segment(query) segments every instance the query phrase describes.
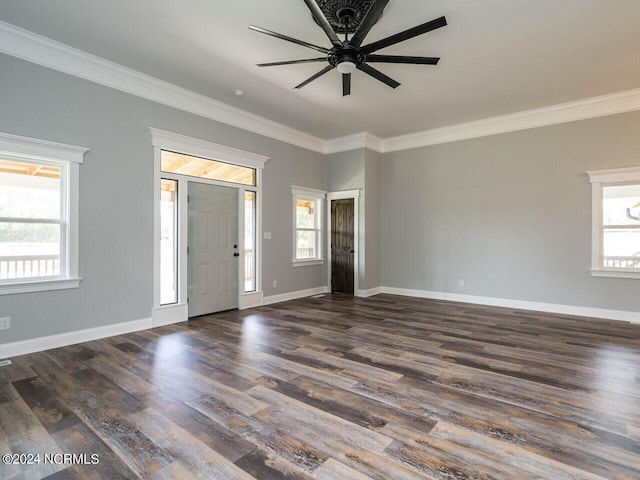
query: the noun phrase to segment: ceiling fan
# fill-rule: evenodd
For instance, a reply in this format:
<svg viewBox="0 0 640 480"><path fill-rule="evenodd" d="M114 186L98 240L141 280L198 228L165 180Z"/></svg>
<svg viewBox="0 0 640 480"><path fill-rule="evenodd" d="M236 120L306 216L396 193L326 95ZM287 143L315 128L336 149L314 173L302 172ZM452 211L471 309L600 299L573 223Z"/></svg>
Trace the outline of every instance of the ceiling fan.
<svg viewBox="0 0 640 480"><path fill-rule="evenodd" d="M250 24L249 29L324 53L324 57L257 64L262 67L318 62L329 62L326 67L295 87L299 89L307 85L335 68L342 74L343 96L351 94L351 75L357 69L395 89L399 83L370 65L372 63L389 63L435 65L439 62L439 57L380 55L373 53L379 50L415 37L447 25L445 17L441 17L364 46L362 44L365 38L380 17L389 0L317 0L304 0L314 19L325 32L332 44L332 48L326 48L259 27ZM337 33L344 33L344 40L340 40ZM349 33L353 34L350 40Z"/></svg>

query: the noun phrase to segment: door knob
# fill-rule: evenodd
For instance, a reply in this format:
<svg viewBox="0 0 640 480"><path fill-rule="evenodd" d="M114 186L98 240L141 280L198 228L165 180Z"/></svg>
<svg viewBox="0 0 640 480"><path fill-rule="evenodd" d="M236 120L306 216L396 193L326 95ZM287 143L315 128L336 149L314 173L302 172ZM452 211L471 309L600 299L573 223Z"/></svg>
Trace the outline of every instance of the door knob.
<svg viewBox="0 0 640 480"><path fill-rule="evenodd" d="M238 257L240 254L237 252L236 251L233 255L234 257Z"/></svg>

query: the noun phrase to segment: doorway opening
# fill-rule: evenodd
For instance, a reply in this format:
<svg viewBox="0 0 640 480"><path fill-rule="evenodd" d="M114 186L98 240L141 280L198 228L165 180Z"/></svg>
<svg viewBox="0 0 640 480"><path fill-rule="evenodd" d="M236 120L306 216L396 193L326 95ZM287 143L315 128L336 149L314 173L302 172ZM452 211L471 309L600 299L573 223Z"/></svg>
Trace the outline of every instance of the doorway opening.
<svg viewBox="0 0 640 480"><path fill-rule="evenodd" d="M359 226L358 214L359 190L352 191L332 192L326 195L330 204L328 219L329 226L328 233L328 240L330 259L328 271L328 280L331 293L343 293L358 296L359 258Z"/></svg>
<svg viewBox="0 0 640 480"><path fill-rule="evenodd" d="M267 157L155 129L150 129L154 148L156 185L154 197L155 209L154 234L154 293L153 326L159 326L184 321L191 317L238 308L248 308L262 304L261 277L261 239L262 235L261 198L262 171Z"/></svg>

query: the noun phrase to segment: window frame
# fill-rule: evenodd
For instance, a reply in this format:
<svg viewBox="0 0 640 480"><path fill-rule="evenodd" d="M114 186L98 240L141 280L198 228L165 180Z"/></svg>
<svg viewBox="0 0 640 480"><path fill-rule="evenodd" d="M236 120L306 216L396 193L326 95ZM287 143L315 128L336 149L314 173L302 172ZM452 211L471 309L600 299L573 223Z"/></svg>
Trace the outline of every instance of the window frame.
<svg viewBox="0 0 640 480"><path fill-rule="evenodd" d="M292 204L293 212L292 217L293 221L292 252L292 263L293 267L304 266L319 265L323 264L325 259L323 247L324 227L324 219L323 214L326 195L326 191L304 187L295 186L291 186L291 190L293 199ZM315 222L316 228L312 229L297 227L297 200L313 201L315 204ZM311 258L297 258L297 235L298 231L315 231L316 255Z"/></svg>
<svg viewBox="0 0 640 480"><path fill-rule="evenodd" d="M240 270L245 272L245 276L240 283L242 284L244 294L251 294L258 291L257 265L258 241L257 231L258 217L258 191L254 190L245 189L240 192L241 196L244 200L242 207L244 211L243 219L244 231L241 242L243 250L243 255L244 269ZM247 251L246 234L247 213L246 209L247 193L250 193L253 197L253 207L251 213L251 220L253 233L252 238L253 245L251 258L249 259L250 267L253 274L251 290L246 288Z"/></svg>
<svg viewBox="0 0 640 480"><path fill-rule="evenodd" d="M640 167L623 168L591 171L586 172L592 186L592 250L591 267L590 271L592 276L618 278L640 279L640 269L618 268L609 268L603 266L603 238L604 233L603 216L603 191L604 187L623 185L640 185Z"/></svg>
<svg viewBox="0 0 640 480"><path fill-rule="evenodd" d="M79 165L83 163L84 155L89 149L86 148L4 133L0 132L0 157L9 160L14 161L52 165L60 168L61 217L59 223L61 227L60 274L55 276L13 279L0 280L0 295L77 288L80 282L78 261L79 241Z"/></svg>
<svg viewBox="0 0 640 480"><path fill-rule="evenodd" d="M173 182L175 186L175 194L173 200L173 215L171 221L173 229L173 237L171 242L173 246L172 253L172 260L174 291L174 295L172 300L163 303L162 292L162 276L163 272L162 263L160 266L160 273L161 287L159 296L160 302L160 306L173 305L177 304L179 300L179 289L180 285L179 272L179 256L177 247L179 244L179 207L178 203L181 192L180 182L175 179L161 177L160 182L161 186L163 181L169 182ZM161 230L163 225L162 220L162 212L160 215L160 224ZM162 241L160 241L160 249L162 253Z"/></svg>

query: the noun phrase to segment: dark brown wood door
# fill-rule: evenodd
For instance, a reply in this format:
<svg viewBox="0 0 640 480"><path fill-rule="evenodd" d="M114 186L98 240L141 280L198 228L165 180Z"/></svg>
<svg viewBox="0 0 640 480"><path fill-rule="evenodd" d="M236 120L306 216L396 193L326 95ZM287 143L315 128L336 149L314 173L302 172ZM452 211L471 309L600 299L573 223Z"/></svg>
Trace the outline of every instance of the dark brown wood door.
<svg viewBox="0 0 640 480"><path fill-rule="evenodd" d="M332 292L354 294L354 199L331 200L331 222L332 226L331 239L331 274Z"/></svg>

